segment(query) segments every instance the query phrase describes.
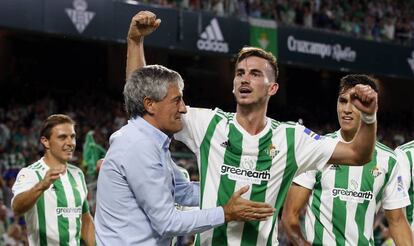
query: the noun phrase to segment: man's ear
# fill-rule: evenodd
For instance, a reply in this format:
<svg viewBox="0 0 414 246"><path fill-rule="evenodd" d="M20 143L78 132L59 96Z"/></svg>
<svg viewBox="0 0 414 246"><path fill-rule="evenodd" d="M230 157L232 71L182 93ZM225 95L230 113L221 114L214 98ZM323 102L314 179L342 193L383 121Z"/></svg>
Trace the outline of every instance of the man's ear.
<svg viewBox="0 0 414 246"><path fill-rule="evenodd" d="M143 102L145 110L148 114L153 115L155 112L155 101L147 97L144 97L144 102Z"/></svg>
<svg viewBox="0 0 414 246"><path fill-rule="evenodd" d="M279 86L277 82L271 82L271 84L268 89L268 94L271 96L275 95L277 93Z"/></svg>
<svg viewBox="0 0 414 246"><path fill-rule="evenodd" d="M44 136L43 135L40 139L41 144L43 145L46 150L50 148L50 146L49 139L48 139Z"/></svg>

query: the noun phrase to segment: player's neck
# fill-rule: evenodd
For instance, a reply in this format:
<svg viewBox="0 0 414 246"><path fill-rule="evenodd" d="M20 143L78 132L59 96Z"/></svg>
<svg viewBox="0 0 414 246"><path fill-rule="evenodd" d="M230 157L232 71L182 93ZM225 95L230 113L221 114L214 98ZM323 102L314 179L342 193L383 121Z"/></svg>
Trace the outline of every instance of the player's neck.
<svg viewBox="0 0 414 246"><path fill-rule="evenodd" d="M265 128L266 124L266 108L251 110L238 106L237 109L236 119L239 124L239 125L243 127L245 131L252 135L255 135L259 133Z"/></svg>
<svg viewBox="0 0 414 246"><path fill-rule="evenodd" d="M356 132L354 131L345 131L341 129L340 132L342 139L347 142L351 142L352 141L356 134Z"/></svg>
<svg viewBox="0 0 414 246"><path fill-rule="evenodd" d="M59 160L50 154L51 153L46 152L43 158L43 160L47 166L48 165L51 168L57 168L68 165L67 164L67 163L60 160Z"/></svg>

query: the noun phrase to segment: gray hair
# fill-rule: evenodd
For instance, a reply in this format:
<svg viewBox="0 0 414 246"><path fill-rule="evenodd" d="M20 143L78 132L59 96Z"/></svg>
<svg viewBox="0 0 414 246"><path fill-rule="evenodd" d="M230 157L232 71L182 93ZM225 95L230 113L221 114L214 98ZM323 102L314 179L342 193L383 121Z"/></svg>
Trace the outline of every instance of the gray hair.
<svg viewBox="0 0 414 246"><path fill-rule="evenodd" d="M125 108L130 117L133 118L145 115L146 111L144 105L144 98L146 97L158 102L162 100L166 97L168 89L170 85L178 85L181 92L184 87L184 83L181 77L177 72L160 65L149 65L136 70L132 74L127 80L123 92L124 96Z"/></svg>

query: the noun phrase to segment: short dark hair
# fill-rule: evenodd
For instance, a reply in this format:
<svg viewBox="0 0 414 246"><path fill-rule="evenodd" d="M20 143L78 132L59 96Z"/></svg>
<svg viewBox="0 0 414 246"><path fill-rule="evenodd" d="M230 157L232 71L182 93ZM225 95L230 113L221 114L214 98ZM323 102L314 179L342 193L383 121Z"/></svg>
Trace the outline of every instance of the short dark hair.
<svg viewBox="0 0 414 246"><path fill-rule="evenodd" d="M345 76L341 78L339 88L338 94L340 94L352 88L357 84L368 85L375 91L378 92L378 88L377 86L378 80L368 75L362 74L351 74Z"/></svg>
<svg viewBox="0 0 414 246"><path fill-rule="evenodd" d="M70 117L68 115L60 114L52 114L54 115L50 115L43 123L43 125L40 133L40 137L45 137L48 139L50 139L51 133L53 128L57 125L68 123L74 125L75 125L75 121Z"/></svg>
<svg viewBox="0 0 414 246"><path fill-rule="evenodd" d="M262 58L268 61L272 68L274 72L274 77L277 82L278 74L277 60L276 57L270 52L268 52L260 48L254 47L243 47L239 52L237 56L236 62L236 66L243 60L249 57L255 56L258 57Z"/></svg>

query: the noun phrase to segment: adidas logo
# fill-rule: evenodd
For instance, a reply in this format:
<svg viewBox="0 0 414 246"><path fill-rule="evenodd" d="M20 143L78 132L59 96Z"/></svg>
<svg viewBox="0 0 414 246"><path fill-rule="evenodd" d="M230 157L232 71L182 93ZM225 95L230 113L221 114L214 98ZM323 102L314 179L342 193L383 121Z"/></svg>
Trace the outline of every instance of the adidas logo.
<svg viewBox="0 0 414 246"><path fill-rule="evenodd" d="M225 141L219 145L222 147L227 148L229 145L230 147L230 142L229 141Z"/></svg>
<svg viewBox="0 0 414 246"><path fill-rule="evenodd" d="M414 74L414 50L412 53L412 57L407 58L407 62L408 62L410 67Z"/></svg>
<svg viewBox="0 0 414 246"><path fill-rule="evenodd" d="M329 168L331 170L340 170L340 166L336 164L332 164Z"/></svg>
<svg viewBox="0 0 414 246"><path fill-rule="evenodd" d="M228 53L229 50L227 42L224 42L224 39L220 28L218 22L216 18L213 18L208 26L206 27L204 32L200 35L200 39L197 42L197 48L200 50L212 51L217 52Z"/></svg>

